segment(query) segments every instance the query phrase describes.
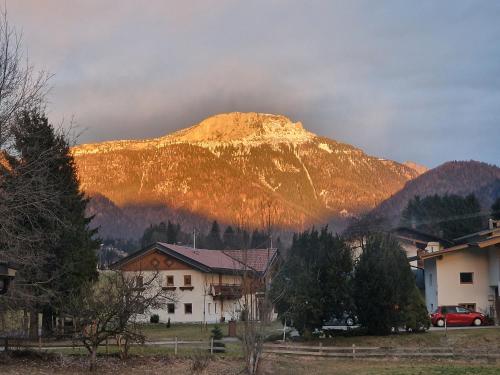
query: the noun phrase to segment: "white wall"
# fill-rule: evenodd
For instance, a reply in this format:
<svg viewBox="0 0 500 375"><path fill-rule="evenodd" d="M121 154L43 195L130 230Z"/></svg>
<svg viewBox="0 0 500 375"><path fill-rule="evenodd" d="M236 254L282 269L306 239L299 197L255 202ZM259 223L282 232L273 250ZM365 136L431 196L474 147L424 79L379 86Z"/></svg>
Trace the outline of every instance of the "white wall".
<svg viewBox="0 0 500 375"><path fill-rule="evenodd" d="M489 258L487 249L470 248L442 255L442 259L436 259L437 273L437 303L440 305L456 305L462 303L475 303L477 311L485 313L489 313L490 302L488 300L488 296L491 292L489 284ZM474 279L472 284L460 284L460 272L474 272Z"/></svg>
<svg viewBox="0 0 500 375"><path fill-rule="evenodd" d="M170 317L171 323L204 322L215 323L220 321L222 315L227 321L233 318L238 319L242 304L240 300L224 300L222 304L219 299L214 299L211 294L210 284L219 284L219 274L209 274L192 269L190 270L176 270L160 271L162 285L167 286L167 276L174 276L175 296L177 301L175 304L175 313L169 314L167 308L152 311L149 315L140 318L145 321L149 321L150 315L154 314L158 314L161 322L167 322ZM241 284L241 276L231 275L222 275L222 284ZM184 286L184 275L191 275L191 280L192 290L182 290L179 288ZM185 314L185 303L192 303L192 314ZM151 277L152 272L142 272L144 278ZM130 271L126 274L132 275L135 273Z"/></svg>

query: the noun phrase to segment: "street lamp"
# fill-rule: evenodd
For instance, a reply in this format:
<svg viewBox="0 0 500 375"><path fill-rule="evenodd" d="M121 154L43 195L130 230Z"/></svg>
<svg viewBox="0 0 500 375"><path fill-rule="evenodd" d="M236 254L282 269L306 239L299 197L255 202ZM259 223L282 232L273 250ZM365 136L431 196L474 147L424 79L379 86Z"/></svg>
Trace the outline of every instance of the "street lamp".
<svg viewBox="0 0 500 375"><path fill-rule="evenodd" d="M10 266L6 263L4 263L0 262L0 294L5 294L7 291L11 281L13 280L16 274L16 269Z"/></svg>

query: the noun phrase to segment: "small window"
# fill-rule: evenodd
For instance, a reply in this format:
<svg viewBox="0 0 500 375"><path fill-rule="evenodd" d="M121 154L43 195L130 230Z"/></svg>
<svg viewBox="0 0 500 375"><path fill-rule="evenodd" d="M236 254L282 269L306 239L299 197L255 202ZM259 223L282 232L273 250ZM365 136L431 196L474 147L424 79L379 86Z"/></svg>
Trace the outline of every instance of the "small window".
<svg viewBox="0 0 500 375"><path fill-rule="evenodd" d="M460 275L460 283L463 284L472 284L473 282L473 273L471 272L461 272Z"/></svg>
<svg viewBox="0 0 500 375"><path fill-rule="evenodd" d="M456 310L457 308L457 313L462 314L466 314L471 312L466 308L464 307L457 307Z"/></svg>
<svg viewBox="0 0 500 375"><path fill-rule="evenodd" d="M174 276L170 275L166 277L166 282L167 286L174 286Z"/></svg>
<svg viewBox="0 0 500 375"><path fill-rule="evenodd" d="M211 314L211 303L208 303L208 314Z"/></svg>
<svg viewBox="0 0 500 375"><path fill-rule="evenodd" d="M167 306L167 310L168 314L174 314L175 312L175 304L173 303L168 303Z"/></svg>
<svg viewBox="0 0 500 375"><path fill-rule="evenodd" d="M191 286L191 275L184 275L184 285L187 286Z"/></svg>
<svg viewBox="0 0 500 375"><path fill-rule="evenodd" d="M192 304L190 303L186 303L184 304L185 314L192 314Z"/></svg>
<svg viewBox="0 0 500 375"><path fill-rule="evenodd" d="M217 302L215 302L214 305L215 314L217 314Z"/></svg>

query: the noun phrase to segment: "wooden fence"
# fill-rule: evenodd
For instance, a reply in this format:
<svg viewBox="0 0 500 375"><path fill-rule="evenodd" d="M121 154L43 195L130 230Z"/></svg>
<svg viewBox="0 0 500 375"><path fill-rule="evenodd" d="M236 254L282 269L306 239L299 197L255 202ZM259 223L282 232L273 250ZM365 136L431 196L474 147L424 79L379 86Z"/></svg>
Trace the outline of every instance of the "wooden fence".
<svg viewBox="0 0 500 375"><path fill-rule="evenodd" d="M150 347L168 348L172 348L176 356L181 348L207 350L212 354L217 353L224 353L227 349L219 344L225 344L225 341L212 339L195 341L179 340L176 336L174 340L146 341L144 344L134 343L129 344L132 346L140 346L142 345ZM84 348L84 347L81 343L69 341L64 342L50 341L44 342L40 340L37 342L23 338L8 338L4 337L0 339L0 351L7 349L28 349L51 350L69 349ZM106 351L112 347L118 347L118 341L113 339L102 343L99 347L105 347Z"/></svg>
<svg viewBox="0 0 500 375"><path fill-rule="evenodd" d="M500 358L500 352L476 349L470 349L447 347L376 347L358 346L354 345L346 347L322 346L322 343L316 346L308 345L265 344L264 347L264 353L281 355L304 356L334 357L345 358L373 358L382 357L405 358L409 357L452 358L480 358L495 359Z"/></svg>

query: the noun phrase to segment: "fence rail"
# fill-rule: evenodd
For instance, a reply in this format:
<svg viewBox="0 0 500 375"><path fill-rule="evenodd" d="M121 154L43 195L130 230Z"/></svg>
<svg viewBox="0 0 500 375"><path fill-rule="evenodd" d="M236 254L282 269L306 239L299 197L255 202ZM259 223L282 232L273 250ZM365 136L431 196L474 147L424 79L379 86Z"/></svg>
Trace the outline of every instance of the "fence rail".
<svg viewBox="0 0 500 375"><path fill-rule="evenodd" d="M317 346L307 345L266 344L264 346L264 353L280 355L327 357L352 358L391 357L404 357L441 358L445 357L454 358L482 358L495 359L500 358L500 353L495 351L472 349L466 349L450 347L370 347L353 345L349 347L322 346L321 344Z"/></svg>
<svg viewBox="0 0 500 375"><path fill-rule="evenodd" d="M146 341L143 344L139 343L130 343L129 346L136 346L165 347L170 347L174 349L174 354L178 354L179 348L200 349L210 351L210 353L222 353L226 351L225 347L220 345L226 343L222 340L215 340L212 338L208 340L179 340L177 337L173 340L168 340ZM12 338L0 337L0 351L12 348L36 348L42 350L74 349L79 348L85 348L84 344L74 341L59 342L55 341L45 342L41 340L37 342L26 338ZM101 344L100 347L120 347L118 340L112 339Z"/></svg>

